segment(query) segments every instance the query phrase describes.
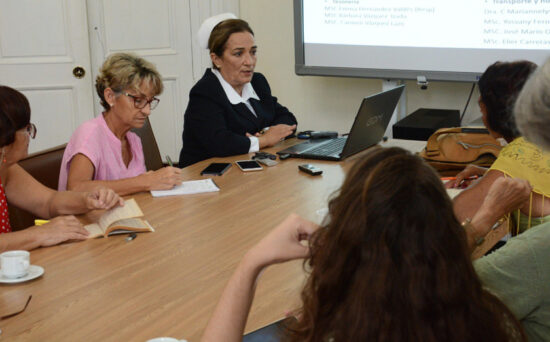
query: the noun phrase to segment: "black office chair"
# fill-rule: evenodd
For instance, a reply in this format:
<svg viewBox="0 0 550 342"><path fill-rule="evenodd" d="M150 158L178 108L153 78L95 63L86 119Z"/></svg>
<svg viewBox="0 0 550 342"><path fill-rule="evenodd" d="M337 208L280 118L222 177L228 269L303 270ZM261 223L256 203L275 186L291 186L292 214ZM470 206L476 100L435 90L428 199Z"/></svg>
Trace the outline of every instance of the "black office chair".
<svg viewBox="0 0 550 342"><path fill-rule="evenodd" d="M149 119L147 118L142 128L136 129L131 130L138 135L141 139L145 159L146 169L149 171L154 171L159 169L164 166L160 152L150 123Z"/></svg>
<svg viewBox="0 0 550 342"><path fill-rule="evenodd" d="M57 190L61 164L66 144L65 144L45 150L34 153L21 160L18 164L42 184L52 189ZM10 204L8 208L11 226L14 231L23 229L28 227L34 225L34 220L38 217L22 209L20 209Z"/></svg>

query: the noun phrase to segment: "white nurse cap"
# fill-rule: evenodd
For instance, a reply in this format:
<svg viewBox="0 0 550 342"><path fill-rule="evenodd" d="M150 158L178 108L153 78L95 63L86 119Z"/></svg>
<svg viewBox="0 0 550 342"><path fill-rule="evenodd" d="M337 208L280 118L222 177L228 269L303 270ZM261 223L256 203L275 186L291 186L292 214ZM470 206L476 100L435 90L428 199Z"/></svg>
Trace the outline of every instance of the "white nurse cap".
<svg viewBox="0 0 550 342"><path fill-rule="evenodd" d="M200 47L204 49L208 49L208 42L212 31L216 25L223 21L230 19L238 19L233 13L223 13L211 17L206 19L202 24L199 29L197 35L198 42Z"/></svg>

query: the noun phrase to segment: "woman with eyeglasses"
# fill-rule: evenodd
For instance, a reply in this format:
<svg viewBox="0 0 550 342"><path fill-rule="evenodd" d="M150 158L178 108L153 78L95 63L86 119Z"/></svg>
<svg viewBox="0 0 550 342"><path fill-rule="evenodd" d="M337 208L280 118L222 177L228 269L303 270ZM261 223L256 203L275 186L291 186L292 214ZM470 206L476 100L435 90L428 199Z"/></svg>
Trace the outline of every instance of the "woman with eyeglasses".
<svg viewBox="0 0 550 342"><path fill-rule="evenodd" d="M120 195L124 195L144 191L170 189L181 182L181 170L173 167L167 167L154 171L146 172L145 161L141 140L131 129L142 127L153 109L158 105L159 99L155 97L162 92L163 88L161 77L153 64L130 53L116 53L108 57L104 63L96 80L96 91L105 110L101 115L82 124L71 137L64 154L59 179L59 190L88 190L100 186L109 187Z"/></svg>
<svg viewBox="0 0 550 342"><path fill-rule="evenodd" d="M30 139L35 137L37 131L35 125L30 122L30 109L29 102L23 94L16 90L6 86L0 86L0 238L0 252L17 249L29 250L40 247L51 246L69 240L83 240L87 238L88 233L74 216L67 215L84 213L94 209L108 209L123 203L119 196L110 189L100 188L90 192L77 192L69 191L59 192L48 188L41 184L16 163L26 157ZM12 232L8 212L8 202L12 205L23 209L43 218L54 218L40 227L34 226L23 230Z"/></svg>

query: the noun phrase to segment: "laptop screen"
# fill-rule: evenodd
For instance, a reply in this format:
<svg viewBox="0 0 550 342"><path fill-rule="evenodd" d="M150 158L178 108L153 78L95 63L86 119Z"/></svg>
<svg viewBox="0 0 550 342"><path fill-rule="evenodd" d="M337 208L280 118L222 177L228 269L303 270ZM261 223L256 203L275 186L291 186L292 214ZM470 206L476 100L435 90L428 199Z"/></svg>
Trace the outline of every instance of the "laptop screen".
<svg viewBox="0 0 550 342"><path fill-rule="evenodd" d="M357 153L377 143L382 139L405 86L401 86L364 98L358 112L341 155L341 158Z"/></svg>

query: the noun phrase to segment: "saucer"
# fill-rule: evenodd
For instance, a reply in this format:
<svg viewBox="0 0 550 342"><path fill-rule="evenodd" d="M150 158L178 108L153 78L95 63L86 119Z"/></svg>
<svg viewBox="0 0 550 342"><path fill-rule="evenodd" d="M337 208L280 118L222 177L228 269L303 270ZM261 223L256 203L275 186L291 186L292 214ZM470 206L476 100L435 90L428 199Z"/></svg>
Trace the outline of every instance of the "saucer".
<svg viewBox="0 0 550 342"><path fill-rule="evenodd" d="M39 277L44 274L44 269L40 266L34 265L30 265L27 273L25 276L18 278L8 278L4 276L1 269L0 270L0 283L18 283L28 281L36 278Z"/></svg>

